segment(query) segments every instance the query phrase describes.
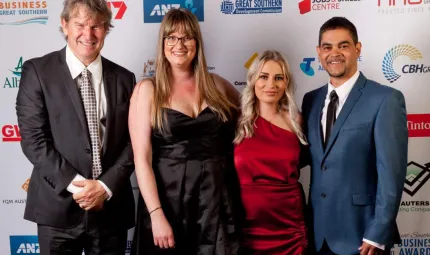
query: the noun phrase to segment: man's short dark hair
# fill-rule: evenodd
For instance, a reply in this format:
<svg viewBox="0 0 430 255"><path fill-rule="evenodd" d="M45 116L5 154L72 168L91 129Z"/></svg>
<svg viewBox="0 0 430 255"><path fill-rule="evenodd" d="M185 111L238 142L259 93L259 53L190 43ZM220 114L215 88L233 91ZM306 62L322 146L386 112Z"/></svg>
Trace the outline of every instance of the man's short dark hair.
<svg viewBox="0 0 430 255"><path fill-rule="evenodd" d="M354 44L358 43L358 35L357 30L354 24L344 17L333 17L324 23L321 27L319 31L319 40L318 45L322 44L321 43L323 33L330 30L340 29L344 29L348 31L349 31L353 40Z"/></svg>

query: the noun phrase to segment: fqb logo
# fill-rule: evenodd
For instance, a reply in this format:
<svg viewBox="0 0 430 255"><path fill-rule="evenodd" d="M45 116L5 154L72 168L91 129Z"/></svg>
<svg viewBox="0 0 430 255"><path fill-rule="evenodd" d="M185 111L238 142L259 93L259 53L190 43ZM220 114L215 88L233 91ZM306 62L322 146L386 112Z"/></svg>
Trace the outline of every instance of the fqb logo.
<svg viewBox="0 0 430 255"><path fill-rule="evenodd" d="M127 6L124 1L108 1L107 3L113 14L113 18L116 19L122 19L126 10L127 10Z"/></svg>
<svg viewBox="0 0 430 255"><path fill-rule="evenodd" d="M430 178L430 162L425 164L426 165L421 165L413 161L412 161L408 163L406 180L405 181L404 192L405 192L411 196L414 196L421 188Z"/></svg>
<svg viewBox="0 0 430 255"><path fill-rule="evenodd" d="M28 254L26 255L40 254L40 250L37 236L10 236L10 245L11 255L15 255Z"/></svg>
<svg viewBox="0 0 430 255"><path fill-rule="evenodd" d="M17 142L21 141L21 136L20 134L18 125L4 125L2 128L2 141L5 142Z"/></svg>
<svg viewBox="0 0 430 255"><path fill-rule="evenodd" d="M16 66L13 70L8 70L14 75L12 76L6 77L5 80L3 87L4 88L18 88L21 75L23 62L23 58L21 57L20 57Z"/></svg>
<svg viewBox="0 0 430 255"><path fill-rule="evenodd" d="M390 83L392 83L399 79L402 76L394 70L394 62L398 57L402 56L406 56L413 60L418 60L423 58L421 52L416 48L410 45L402 44L403 45L398 45L390 49L386 54L383 60L382 65L382 70L385 77ZM430 73L430 66L426 66L423 64L416 64L414 65L404 65L401 70L403 74L422 73Z"/></svg>
<svg viewBox="0 0 430 255"><path fill-rule="evenodd" d="M221 4L221 12L225 14L257 14L278 13L282 13L282 0L272 0L268 1L254 0L223 0Z"/></svg>
<svg viewBox="0 0 430 255"><path fill-rule="evenodd" d="M162 21L163 17L168 11L172 9L185 8L189 10L196 16L199 21L204 21L204 0L144 0L144 23L159 23Z"/></svg>

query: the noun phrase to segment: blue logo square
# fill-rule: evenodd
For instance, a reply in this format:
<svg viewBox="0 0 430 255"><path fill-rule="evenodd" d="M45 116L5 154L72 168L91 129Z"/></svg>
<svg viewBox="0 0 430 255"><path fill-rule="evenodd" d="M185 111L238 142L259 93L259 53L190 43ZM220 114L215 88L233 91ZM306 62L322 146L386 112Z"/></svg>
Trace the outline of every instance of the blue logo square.
<svg viewBox="0 0 430 255"><path fill-rule="evenodd" d="M40 250L37 236L10 236L10 245L11 255L18 255L25 254L29 255L40 254Z"/></svg>
<svg viewBox="0 0 430 255"><path fill-rule="evenodd" d="M185 8L191 11L196 16L199 21L204 21L204 0L144 0L143 3L144 3L143 7L144 11L144 23L161 23L164 16L170 9L179 8Z"/></svg>

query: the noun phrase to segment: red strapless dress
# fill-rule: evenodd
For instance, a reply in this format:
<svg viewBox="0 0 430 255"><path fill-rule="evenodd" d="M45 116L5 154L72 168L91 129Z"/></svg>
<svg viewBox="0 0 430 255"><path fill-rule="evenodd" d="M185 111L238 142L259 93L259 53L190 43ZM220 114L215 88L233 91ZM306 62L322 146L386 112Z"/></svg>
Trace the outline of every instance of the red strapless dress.
<svg viewBox="0 0 430 255"><path fill-rule="evenodd" d="M303 254L307 246L306 229L304 219L304 209L302 187L298 181L299 175L298 168L300 148L299 140L295 134L274 125L259 116L256 121L255 133L252 138L244 139L241 144L235 146L234 160L241 188L241 196L245 214L242 224L243 241L242 245L246 254L294 255Z"/></svg>

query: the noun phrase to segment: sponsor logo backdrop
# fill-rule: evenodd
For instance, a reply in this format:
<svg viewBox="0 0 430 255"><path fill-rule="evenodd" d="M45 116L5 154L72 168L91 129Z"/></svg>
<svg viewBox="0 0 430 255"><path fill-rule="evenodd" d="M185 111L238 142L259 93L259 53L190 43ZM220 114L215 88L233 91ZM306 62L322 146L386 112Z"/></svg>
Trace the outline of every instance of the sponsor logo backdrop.
<svg viewBox="0 0 430 255"><path fill-rule="evenodd" d="M359 38L363 45L362 55L359 61L359 68L369 78L402 91L406 98L408 114L408 127L410 131L408 175L405 180L405 188L398 219L400 229L404 242L393 249L393 254L430 254L429 242L430 238L430 159L430 113L429 94L430 64L429 29L424 25L430 23L430 0L357 0L353 1L337 0L172 0L108 0L112 9L114 27L107 37L102 55L134 72L138 78L153 76L155 67L154 62L159 23L167 10L185 6L197 15L202 29L209 70L223 76L241 91L245 85L247 68L254 58L264 49L276 49L284 53L290 64L297 88L296 99L300 106L304 93L327 83L327 75L320 66L315 48L318 42L318 31L323 22L333 16L345 16L355 23L359 32ZM39 254L36 225L22 219L26 200L26 190L32 167L21 151L20 138L15 112L15 102L23 61L37 57L66 46L59 29L62 0L1 0L0 5L0 46L2 58L0 62L0 78L2 92L0 96L1 111L0 120L2 138L0 142L0 167L2 174L0 181L0 210L2 214L0 221L0 254ZM309 185L309 168L304 168L301 179L306 190ZM136 196L139 189L134 188ZM133 233L131 229L129 241Z"/></svg>

